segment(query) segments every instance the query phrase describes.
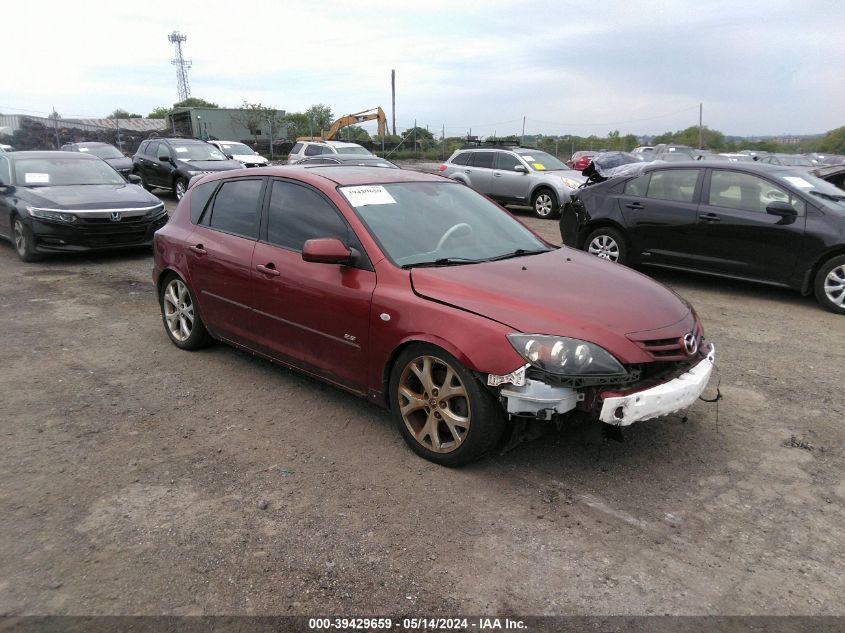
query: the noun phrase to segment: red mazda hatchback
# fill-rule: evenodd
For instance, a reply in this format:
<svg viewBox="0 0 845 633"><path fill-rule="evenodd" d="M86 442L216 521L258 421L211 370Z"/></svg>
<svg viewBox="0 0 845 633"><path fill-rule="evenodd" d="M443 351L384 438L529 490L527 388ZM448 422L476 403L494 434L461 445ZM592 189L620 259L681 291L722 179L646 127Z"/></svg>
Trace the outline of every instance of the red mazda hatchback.
<svg viewBox="0 0 845 633"><path fill-rule="evenodd" d="M703 340L701 326L693 309L673 292L635 271L572 249L548 244L500 207L469 188L442 177L401 170L342 166L264 168L226 172L197 179L179 204L170 222L155 234L155 276L166 333L176 346L190 351L217 339L329 382L391 409L401 433L414 451L433 462L456 467L478 458L502 441L505 431L544 421L558 421L581 414L617 428L684 409L694 403L708 383L714 361L714 348Z"/></svg>

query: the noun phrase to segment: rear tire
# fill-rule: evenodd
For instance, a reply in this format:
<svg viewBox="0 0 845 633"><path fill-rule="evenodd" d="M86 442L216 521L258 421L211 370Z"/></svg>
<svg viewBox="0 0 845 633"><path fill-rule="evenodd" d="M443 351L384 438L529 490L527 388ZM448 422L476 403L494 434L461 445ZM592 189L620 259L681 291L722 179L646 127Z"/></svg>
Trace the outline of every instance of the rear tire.
<svg viewBox="0 0 845 633"><path fill-rule="evenodd" d="M506 415L501 405L456 358L438 347L428 344L415 344L401 352L392 369L389 385L391 410L401 434L412 450L425 459L447 467L463 466L480 458L497 445L505 429Z"/></svg>
<svg viewBox="0 0 845 633"><path fill-rule="evenodd" d="M42 256L36 252L34 236L30 227L26 225L20 217L15 216L13 222L13 234L15 249L20 259L25 262L29 263L41 260Z"/></svg>
<svg viewBox="0 0 845 633"><path fill-rule="evenodd" d="M623 264L627 264L627 248L623 235L617 230L610 227L602 227L590 233L584 243L584 250L589 253L603 259L617 263Z"/></svg>
<svg viewBox="0 0 845 633"><path fill-rule="evenodd" d="M820 305L829 311L839 314L845 314L845 254L832 258L822 265L816 275L814 283L815 296Z"/></svg>
<svg viewBox="0 0 845 633"><path fill-rule="evenodd" d="M187 191L189 182L184 178L180 177L174 181L173 189L173 193L177 200L177 201L181 201Z"/></svg>
<svg viewBox="0 0 845 633"><path fill-rule="evenodd" d="M193 294L185 281L175 273L169 273L160 285L159 299L163 322L168 336L173 344L184 350L195 350L209 345L212 341L199 314Z"/></svg>
<svg viewBox="0 0 845 633"><path fill-rule="evenodd" d="M554 192L549 189L544 188L539 190L533 195L531 204L536 217L543 219L551 219L556 217L560 212L558 200Z"/></svg>

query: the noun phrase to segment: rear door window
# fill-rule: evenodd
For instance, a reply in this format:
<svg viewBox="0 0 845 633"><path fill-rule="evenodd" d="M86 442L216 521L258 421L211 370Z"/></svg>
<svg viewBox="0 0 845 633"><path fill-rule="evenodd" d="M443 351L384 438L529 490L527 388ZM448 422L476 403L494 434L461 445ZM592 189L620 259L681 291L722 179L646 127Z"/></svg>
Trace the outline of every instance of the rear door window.
<svg viewBox="0 0 845 633"><path fill-rule="evenodd" d="M653 199L677 202L693 202L696 186L700 172L698 169L672 169L670 170L661 170L652 172L646 196Z"/></svg>
<svg viewBox="0 0 845 633"><path fill-rule="evenodd" d="M258 235L259 203L263 183L262 179L229 180L222 184L213 202L209 226L222 231L257 240Z"/></svg>
<svg viewBox="0 0 845 633"><path fill-rule="evenodd" d="M625 194L640 197L645 197L648 189L650 174L645 174L632 179L627 182L624 190Z"/></svg>
<svg viewBox="0 0 845 633"><path fill-rule="evenodd" d="M199 223L203 213L206 208L211 197L216 188L219 183L216 181L196 185L191 190L191 221L195 224ZM208 224L207 221L202 224Z"/></svg>
<svg viewBox="0 0 845 633"><path fill-rule="evenodd" d="M149 144L147 148L146 154L157 158L159 145L159 142L155 141Z"/></svg>
<svg viewBox="0 0 845 633"><path fill-rule="evenodd" d="M488 152L474 152L469 164L471 166L482 168L488 168L492 169L494 164L495 153L487 151Z"/></svg>

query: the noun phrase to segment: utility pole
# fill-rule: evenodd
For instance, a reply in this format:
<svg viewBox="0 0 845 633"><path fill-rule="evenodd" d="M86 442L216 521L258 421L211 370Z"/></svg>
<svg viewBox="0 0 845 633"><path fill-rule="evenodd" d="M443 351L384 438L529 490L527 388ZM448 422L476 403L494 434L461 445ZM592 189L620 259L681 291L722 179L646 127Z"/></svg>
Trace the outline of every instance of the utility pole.
<svg viewBox="0 0 845 633"><path fill-rule="evenodd" d="M395 69L391 69L391 80L392 102L392 133L395 137L396 133L395 110Z"/></svg>
<svg viewBox="0 0 845 633"><path fill-rule="evenodd" d="M269 130L270 146L270 160L273 161L273 126L272 117L268 117Z"/></svg>
<svg viewBox="0 0 845 633"><path fill-rule="evenodd" d="M526 118L524 115L523 119L522 132L521 141L521 145L524 145L525 129L525 124Z"/></svg>
<svg viewBox="0 0 845 633"><path fill-rule="evenodd" d="M416 137L417 131L417 122L415 118L414 125L413 134L414 152L416 155L417 145Z"/></svg>
<svg viewBox="0 0 845 633"><path fill-rule="evenodd" d="M698 148L703 150L703 130L702 126L703 116L703 103L700 103L699 112L699 139Z"/></svg>
<svg viewBox="0 0 845 633"><path fill-rule="evenodd" d="M59 116L55 109L54 105L53 107L52 117L54 121L54 127L56 143L56 149L59 150L60 148L60 144L58 128L58 120Z"/></svg>
<svg viewBox="0 0 845 633"><path fill-rule="evenodd" d="M442 155L441 160L445 160L446 143L445 134L445 124L443 124L442 127Z"/></svg>

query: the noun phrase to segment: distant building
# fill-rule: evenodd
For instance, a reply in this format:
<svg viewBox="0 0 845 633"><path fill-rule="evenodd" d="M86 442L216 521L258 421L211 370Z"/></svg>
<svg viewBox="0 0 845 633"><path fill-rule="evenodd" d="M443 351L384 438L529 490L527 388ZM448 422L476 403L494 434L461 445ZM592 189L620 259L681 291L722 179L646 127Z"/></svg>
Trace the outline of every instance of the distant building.
<svg viewBox="0 0 845 633"><path fill-rule="evenodd" d="M802 141L801 137L795 136L783 136L775 139L778 144L789 145L798 145Z"/></svg>
<svg viewBox="0 0 845 633"><path fill-rule="evenodd" d="M177 108L167 114L167 131L173 134L204 139L215 139L248 142L253 142L256 138L263 143L268 143L272 137L269 120L256 121L253 130L248 125L250 110L221 108ZM272 138L277 140L286 137L286 127L273 125ZM277 118L284 115L285 111L276 111Z"/></svg>

